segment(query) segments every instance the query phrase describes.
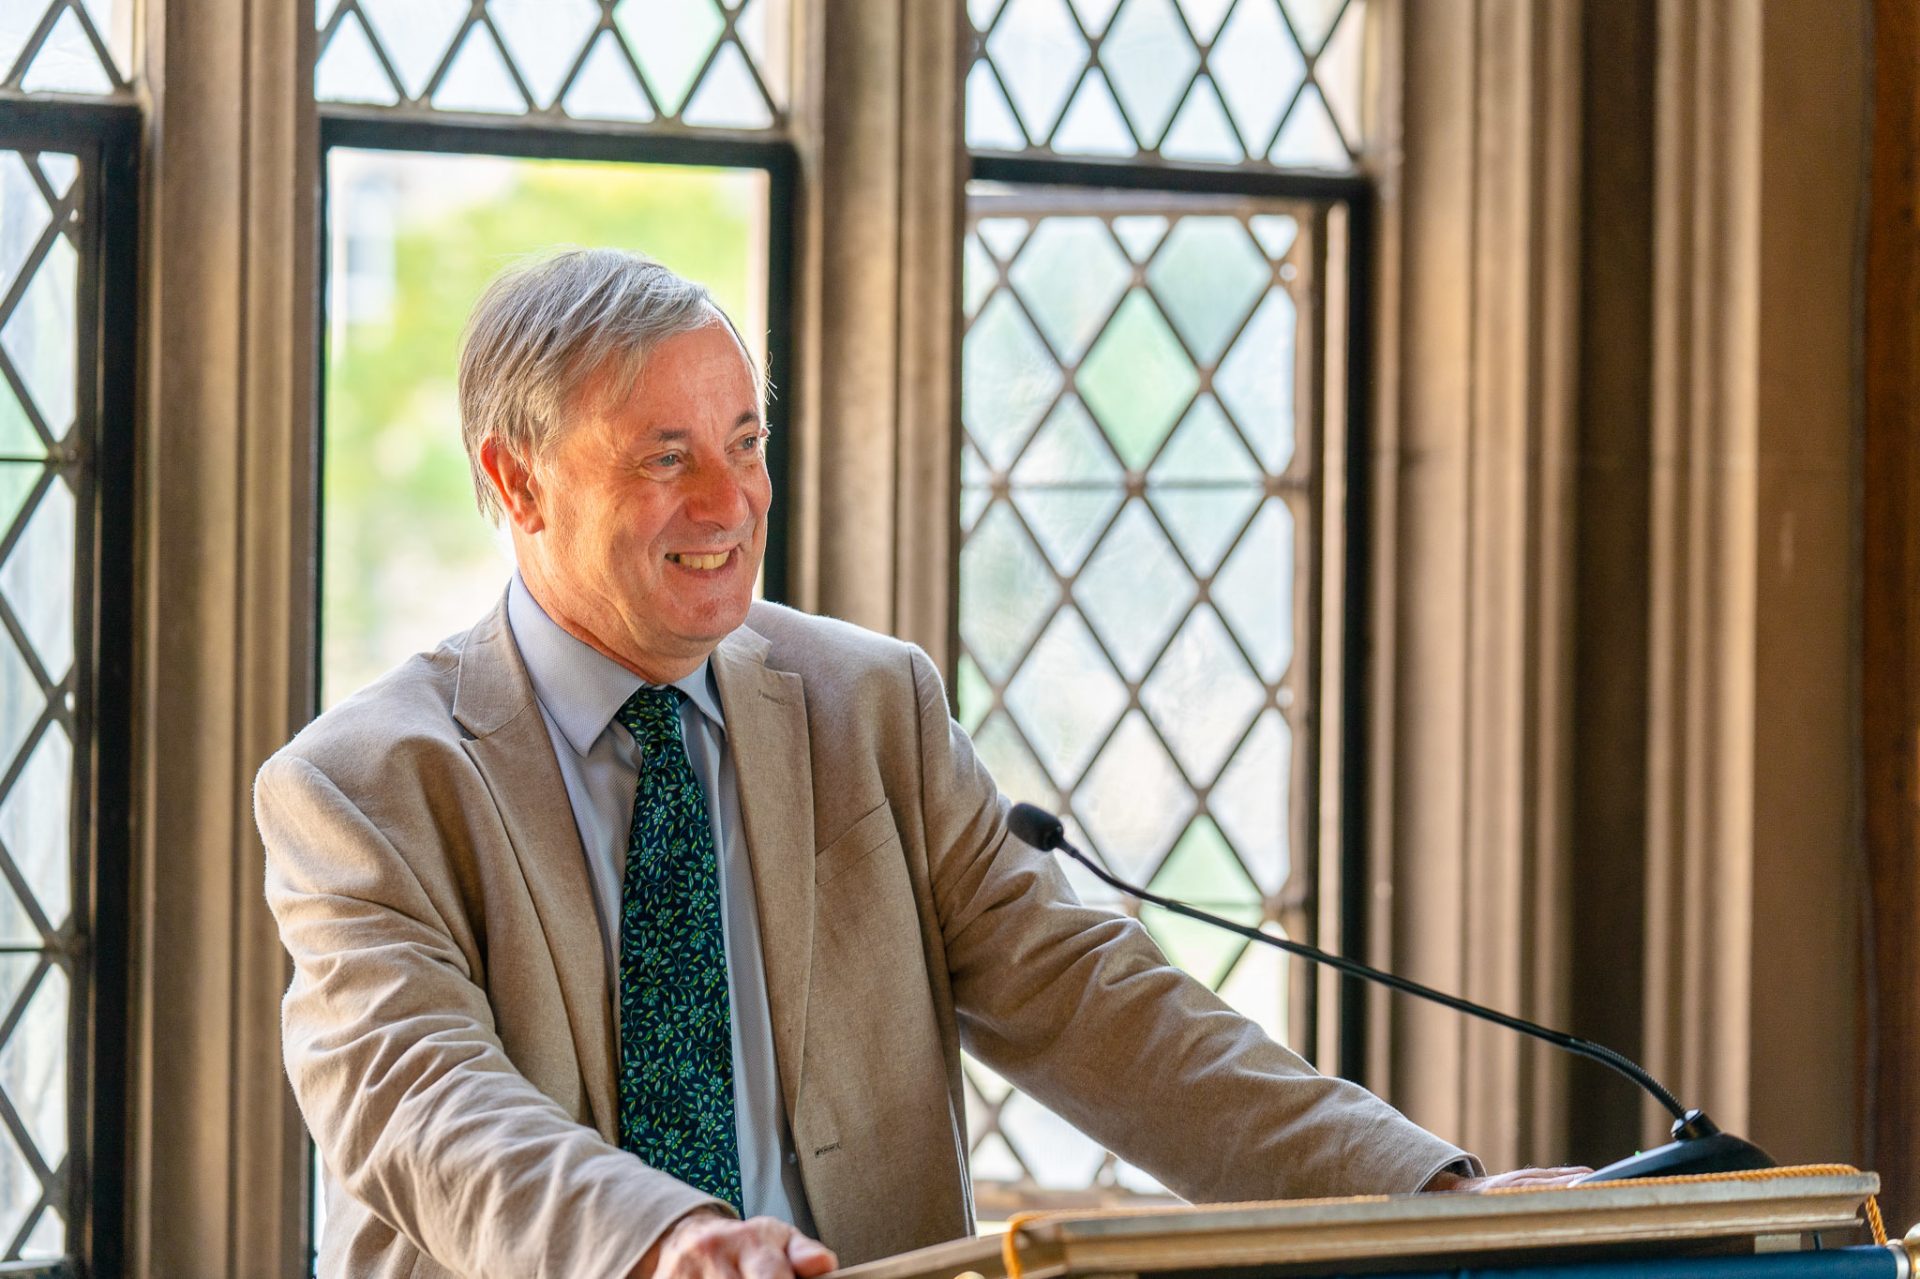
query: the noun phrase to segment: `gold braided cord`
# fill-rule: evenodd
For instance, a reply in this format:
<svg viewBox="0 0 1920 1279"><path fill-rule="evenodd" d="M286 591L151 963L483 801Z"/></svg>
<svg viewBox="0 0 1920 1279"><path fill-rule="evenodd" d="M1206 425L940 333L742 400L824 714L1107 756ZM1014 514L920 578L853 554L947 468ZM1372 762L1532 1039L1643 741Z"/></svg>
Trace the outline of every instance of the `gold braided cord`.
<svg viewBox="0 0 1920 1279"><path fill-rule="evenodd" d="M1016 1213L1009 1219L1000 1249L1007 1279L1024 1279L1019 1238L1025 1227L1047 1221L1075 1221L1188 1213L1189 1205L1165 1205L1131 1209L1040 1211ZM1814 1176L1853 1176L1862 1173L1856 1166L1835 1163L1803 1165L1728 1172L1587 1183L1578 1189L1595 1189L1751 1181L1765 1181ZM1874 1243L1884 1247L1888 1241L1883 1218L1876 1196L1869 1195L1863 1205ZM1526 1184L1491 1188L1477 1193L1488 1195L1520 1195L1558 1192L1570 1187ZM1385 1202L1390 1196L1376 1195L1297 1202L1344 1203ZM1269 1206L1266 1202L1252 1202L1206 1205L1210 1210L1221 1211Z"/></svg>

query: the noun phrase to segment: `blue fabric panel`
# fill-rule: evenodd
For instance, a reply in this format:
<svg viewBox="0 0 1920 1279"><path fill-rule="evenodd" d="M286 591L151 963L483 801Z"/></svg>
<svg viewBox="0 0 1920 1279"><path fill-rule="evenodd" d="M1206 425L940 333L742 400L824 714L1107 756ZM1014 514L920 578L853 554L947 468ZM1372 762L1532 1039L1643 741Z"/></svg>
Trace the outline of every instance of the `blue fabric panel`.
<svg viewBox="0 0 1920 1279"><path fill-rule="evenodd" d="M1886 1247L1859 1247L1752 1256L1678 1259L1654 1259L1514 1268L1487 1267L1396 1273L1392 1279L1896 1279L1896 1259Z"/></svg>

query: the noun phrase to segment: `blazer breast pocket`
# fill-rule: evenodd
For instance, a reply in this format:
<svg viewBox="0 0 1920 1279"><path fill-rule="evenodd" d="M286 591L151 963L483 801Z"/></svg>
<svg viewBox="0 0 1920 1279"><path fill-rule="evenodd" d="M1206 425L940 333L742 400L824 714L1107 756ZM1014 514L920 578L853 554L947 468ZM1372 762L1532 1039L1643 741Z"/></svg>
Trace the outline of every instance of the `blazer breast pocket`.
<svg viewBox="0 0 1920 1279"><path fill-rule="evenodd" d="M890 807L884 802L853 822L852 826L816 853L815 886L824 886L858 865L881 848L898 840Z"/></svg>

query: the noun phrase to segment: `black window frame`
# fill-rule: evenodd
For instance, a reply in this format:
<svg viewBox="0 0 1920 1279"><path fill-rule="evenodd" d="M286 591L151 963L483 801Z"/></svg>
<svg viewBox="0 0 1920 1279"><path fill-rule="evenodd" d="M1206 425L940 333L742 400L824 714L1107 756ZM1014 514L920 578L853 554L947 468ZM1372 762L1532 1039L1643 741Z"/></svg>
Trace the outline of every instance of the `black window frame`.
<svg viewBox="0 0 1920 1279"><path fill-rule="evenodd" d="M75 647L70 712L56 711L73 738L73 915L53 953L70 978L69 1140L66 1255L61 1261L0 1264L6 1276L117 1276L125 1270L131 903L135 824L133 811L135 630L138 616L134 535L138 461L136 408L141 110L137 104L8 97L0 100L0 149L73 153L85 174L76 269L77 359L75 419L68 450L56 465L76 479Z"/></svg>

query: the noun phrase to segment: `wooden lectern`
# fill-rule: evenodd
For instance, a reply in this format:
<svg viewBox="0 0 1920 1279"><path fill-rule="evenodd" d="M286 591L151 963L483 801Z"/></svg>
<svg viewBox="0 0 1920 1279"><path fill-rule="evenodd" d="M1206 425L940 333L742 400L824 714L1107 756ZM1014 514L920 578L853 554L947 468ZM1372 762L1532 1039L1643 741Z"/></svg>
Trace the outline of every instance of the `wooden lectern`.
<svg viewBox="0 0 1920 1279"><path fill-rule="evenodd" d="M1741 1279L1919 1279L1920 1228L1904 1243L1852 1246L1863 1222L1879 1223L1871 1202L1880 1185L1874 1173L1779 1169L1766 1175L1619 1182L1575 1188L1185 1207L1079 1215L1063 1213L1017 1217L1006 1235L960 1240L841 1270L836 1279L1276 1279L1299 1276L1400 1276L1404 1279Z"/></svg>

